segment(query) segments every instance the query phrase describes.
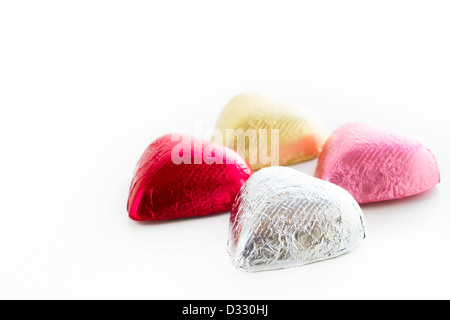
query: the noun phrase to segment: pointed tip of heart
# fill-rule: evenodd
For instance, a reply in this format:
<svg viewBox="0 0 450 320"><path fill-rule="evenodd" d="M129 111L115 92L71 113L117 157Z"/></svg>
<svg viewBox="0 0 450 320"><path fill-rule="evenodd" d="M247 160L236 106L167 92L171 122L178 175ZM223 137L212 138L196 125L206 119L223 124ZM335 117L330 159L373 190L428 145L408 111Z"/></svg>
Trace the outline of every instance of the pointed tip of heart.
<svg viewBox="0 0 450 320"><path fill-rule="evenodd" d="M294 169L283 167L269 167L256 172L243 186L236 199L231 212L229 239L229 250L234 266L251 272L278 269L303 265L337 257L353 250L365 236L365 225L363 215L360 207L348 192L336 185L305 175Z"/></svg>
<svg viewBox="0 0 450 320"><path fill-rule="evenodd" d="M440 174L437 161L433 153L414 137L400 132L362 123L350 123L333 132L319 157L318 165L315 176L338 185L350 192L360 204L399 199L419 194L428 191L440 182Z"/></svg>
<svg viewBox="0 0 450 320"><path fill-rule="evenodd" d="M223 137L227 137L227 131L233 130L237 136L233 139L221 142L221 144L238 151L250 164L254 171L273 165L289 165L313 159L317 157L329 135L321 118L313 111L306 107L278 99L259 93L250 92L238 94L223 108L215 127L221 132ZM271 138L269 144L266 137L261 135L260 130L264 131L269 138L274 131L278 132L277 145L271 144L277 139ZM260 152L266 150L271 162L261 161ZM241 147L239 146L240 136L248 139L248 143ZM261 147L261 143L267 144ZM243 130L239 134L238 130Z"/></svg>
<svg viewBox="0 0 450 320"><path fill-rule="evenodd" d="M240 188L253 172L246 162L234 151L212 143L183 134L173 134L164 136L154 141L146 150L138 163L131 186L127 207L130 218L137 221L162 220L200 216L214 214L230 210L235 197Z"/></svg>

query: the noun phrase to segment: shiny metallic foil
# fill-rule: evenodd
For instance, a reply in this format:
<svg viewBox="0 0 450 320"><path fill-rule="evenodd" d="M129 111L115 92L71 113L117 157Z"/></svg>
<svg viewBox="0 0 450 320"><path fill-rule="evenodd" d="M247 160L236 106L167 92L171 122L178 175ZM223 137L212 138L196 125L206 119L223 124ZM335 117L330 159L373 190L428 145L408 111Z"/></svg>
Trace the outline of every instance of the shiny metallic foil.
<svg viewBox="0 0 450 320"><path fill-rule="evenodd" d="M360 204L372 202L398 199L418 194L429 190L440 182L440 174L436 159L432 152L414 137L403 133L362 123L351 123L340 128L332 134L319 158L318 166L316 172L316 177L334 183L349 191Z"/></svg>
<svg viewBox="0 0 450 320"><path fill-rule="evenodd" d="M263 163L259 156L259 129L266 129L268 133L267 155L272 156L270 136L272 129L279 129L279 165L284 166L312 159L317 157L328 137L328 133L322 120L316 113L306 107L287 102L257 93L245 93L235 97L224 107L215 127L222 132L223 137L226 137L226 129L236 130L241 129L245 132L250 129L256 130L258 135L249 137L244 151L239 152L248 161L254 171L272 165ZM216 141L216 142L238 151L237 139L229 141ZM248 156L252 153L258 154L258 159L254 164Z"/></svg>
<svg viewBox="0 0 450 320"><path fill-rule="evenodd" d="M179 154L188 157L191 163L174 164L172 157L172 152L181 141L173 141L171 135L167 135L156 140L148 147L139 162L131 185L128 203L128 211L131 219L139 221L172 219L208 215L229 211L237 194L241 187L253 172L243 159L235 151L194 138L188 135L180 135L182 141L192 141L183 145L189 148L181 149ZM210 161L213 154L215 159L222 159L222 164L217 161Z"/></svg>
<svg viewBox="0 0 450 320"><path fill-rule="evenodd" d="M231 214L228 249L234 265L247 271L259 271L277 269L303 265L337 257L354 249L365 236L365 225L361 209L349 193L336 185L308 176L294 169L282 167L273 167L259 170L245 183L238 195L233 206Z"/></svg>

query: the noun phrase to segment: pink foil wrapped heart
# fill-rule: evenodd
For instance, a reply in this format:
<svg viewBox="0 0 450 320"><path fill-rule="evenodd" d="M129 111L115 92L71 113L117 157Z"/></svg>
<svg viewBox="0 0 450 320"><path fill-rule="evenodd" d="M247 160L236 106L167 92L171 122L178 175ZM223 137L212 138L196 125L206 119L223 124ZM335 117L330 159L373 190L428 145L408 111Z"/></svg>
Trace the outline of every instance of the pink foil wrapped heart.
<svg viewBox="0 0 450 320"><path fill-rule="evenodd" d="M315 176L338 185L349 191L359 204L381 201L398 199L418 194L429 190L440 182L440 174L436 159L432 152L415 138L409 135L361 123L354 123L343 126L334 132L325 145L323 151L320 155Z"/></svg>
<svg viewBox="0 0 450 320"><path fill-rule="evenodd" d="M134 178L131 185L128 203L128 210L130 218L137 221L162 220L209 215L231 210L235 198L241 187L253 172L249 166L237 153L230 149L186 135L166 135L153 142L147 149L138 163Z"/></svg>

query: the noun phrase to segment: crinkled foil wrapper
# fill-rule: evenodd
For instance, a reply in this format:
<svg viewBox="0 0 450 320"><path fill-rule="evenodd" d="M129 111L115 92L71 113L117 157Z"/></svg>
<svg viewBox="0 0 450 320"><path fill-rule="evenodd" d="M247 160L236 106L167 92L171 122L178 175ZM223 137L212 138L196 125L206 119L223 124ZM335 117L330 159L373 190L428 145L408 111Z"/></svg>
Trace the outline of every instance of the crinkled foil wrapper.
<svg viewBox="0 0 450 320"><path fill-rule="evenodd" d="M400 132L362 123L350 123L336 130L331 136L320 155L316 172L316 177L336 184L349 191L360 204L379 201L394 200L418 194L429 190L440 182L440 175L437 161L433 153L420 142L417 138Z"/></svg>
<svg viewBox="0 0 450 320"><path fill-rule="evenodd" d="M231 210L233 202L241 187L253 172L246 162L234 151L215 144L186 135L165 135L154 141L143 154L137 166L135 174L131 184L128 202L128 210L130 218L138 221L161 220L209 215ZM179 144L181 140L186 148L180 152L190 160L190 164L183 163L175 164L172 158L172 153ZM214 152L216 159L223 160L214 162L209 157ZM173 136L178 136L180 140L172 141ZM212 152L207 152L209 148Z"/></svg>
<svg viewBox="0 0 450 320"><path fill-rule="evenodd" d="M365 236L365 225L363 215L359 206L349 193L336 185L308 176L294 169L283 167L273 167L259 170L244 184L235 201L232 210L230 224L228 249L235 267L250 271L259 271L277 269L303 265L337 257L354 249Z"/></svg>
<svg viewBox="0 0 450 320"><path fill-rule="evenodd" d="M241 156L249 163L255 172L264 167L274 166L274 163L266 163L258 156L257 162L252 159L252 155L259 155L261 143L267 142L267 156L279 155L279 165L284 166L309 160L317 157L329 135L324 123L320 116L310 108L257 93L244 93L236 96L224 107L216 123L216 128L221 132L223 137L227 137L227 130L241 130L241 134L235 131L237 138L226 141L215 141L239 152ZM279 130L278 143L278 150L272 150L272 133L274 129ZM244 150L239 148L238 144L239 138L248 139ZM261 135L259 130L267 131L267 137ZM254 131L254 135L245 136L244 133L250 133Z"/></svg>

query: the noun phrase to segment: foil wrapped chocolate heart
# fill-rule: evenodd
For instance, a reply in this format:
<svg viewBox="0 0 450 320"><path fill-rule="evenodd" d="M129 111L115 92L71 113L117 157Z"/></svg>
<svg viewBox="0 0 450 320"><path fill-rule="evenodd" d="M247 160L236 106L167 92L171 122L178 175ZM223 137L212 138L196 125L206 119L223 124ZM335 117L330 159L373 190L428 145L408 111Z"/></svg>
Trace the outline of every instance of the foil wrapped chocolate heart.
<svg viewBox="0 0 450 320"><path fill-rule="evenodd" d="M258 171L244 184L233 205L230 223L229 250L234 265L247 271L262 271L303 265L337 257L354 249L365 236L365 225L361 209L349 193L336 185L306 175L294 169L283 167L272 167Z"/></svg>
<svg viewBox="0 0 450 320"><path fill-rule="evenodd" d="M271 165L288 165L316 158L321 150L323 145L328 137L328 133L322 120L316 113L306 107L276 99L265 95L254 93L245 93L235 97L225 106L216 124L216 129L220 131L223 138L216 142L238 151L247 161L255 171ZM230 130L233 135L229 136ZM247 138L248 143L244 143Z"/></svg>
<svg viewBox="0 0 450 320"><path fill-rule="evenodd" d="M320 156L315 176L338 185L350 192L360 204L381 201L398 199L418 194L429 190L440 182L440 174L436 159L432 152L414 137L403 133L361 123L352 123L344 126L335 131L327 142Z"/></svg>
<svg viewBox="0 0 450 320"><path fill-rule="evenodd" d="M128 210L130 218L138 221L161 220L209 215L230 210L234 200L241 187L253 172L246 162L233 150L186 135L173 134L164 136L153 142L146 150L139 162L131 185L128 203Z"/></svg>

